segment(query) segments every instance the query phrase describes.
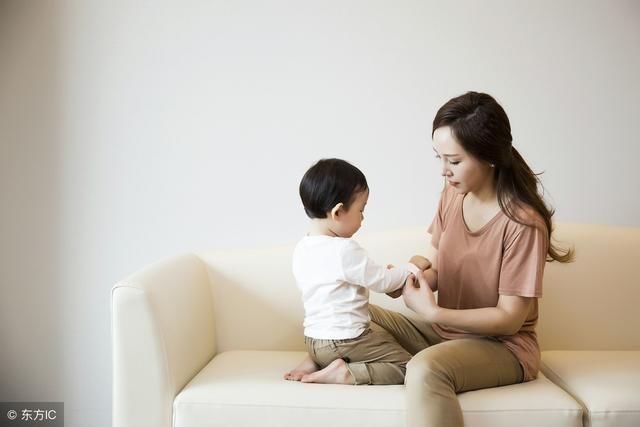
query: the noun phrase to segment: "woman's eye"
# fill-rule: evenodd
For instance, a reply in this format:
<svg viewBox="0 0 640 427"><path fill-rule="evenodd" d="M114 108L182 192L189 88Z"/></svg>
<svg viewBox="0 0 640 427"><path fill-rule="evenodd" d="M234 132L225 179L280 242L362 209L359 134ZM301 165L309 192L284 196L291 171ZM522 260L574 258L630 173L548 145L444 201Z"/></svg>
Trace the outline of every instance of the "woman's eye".
<svg viewBox="0 0 640 427"><path fill-rule="evenodd" d="M460 161L450 161L451 166L452 165L456 165L460 163Z"/></svg>

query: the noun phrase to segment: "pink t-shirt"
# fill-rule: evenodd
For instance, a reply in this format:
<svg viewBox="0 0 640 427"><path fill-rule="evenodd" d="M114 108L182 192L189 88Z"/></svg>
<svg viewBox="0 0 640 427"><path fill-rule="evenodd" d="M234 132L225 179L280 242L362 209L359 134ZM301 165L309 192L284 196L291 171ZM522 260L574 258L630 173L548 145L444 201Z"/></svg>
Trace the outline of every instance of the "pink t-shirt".
<svg viewBox="0 0 640 427"><path fill-rule="evenodd" d="M438 211L429 229L434 247L438 249L438 306L450 309L471 309L497 306L499 295L531 297L535 298L525 322L515 335L491 337L504 343L519 361L523 369L525 381L536 379L540 362L540 351L535 330L538 317L538 298L542 296L542 282L549 242L547 230L543 220L533 209L518 211L518 218L533 226L522 225L510 219L501 211L478 231L470 232L464 221L462 204L464 197L447 184L441 196ZM435 331L444 339L477 338L481 336L443 325L433 324Z"/></svg>

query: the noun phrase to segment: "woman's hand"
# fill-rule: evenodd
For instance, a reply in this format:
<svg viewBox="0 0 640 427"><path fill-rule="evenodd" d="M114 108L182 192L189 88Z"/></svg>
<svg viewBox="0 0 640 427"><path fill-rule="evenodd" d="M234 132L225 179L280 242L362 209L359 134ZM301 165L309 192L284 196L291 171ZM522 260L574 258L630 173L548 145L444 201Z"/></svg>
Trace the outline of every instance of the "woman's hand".
<svg viewBox="0 0 640 427"><path fill-rule="evenodd" d="M434 294L426 280L423 272L419 272L416 276L410 275L403 289L403 298L406 306L423 317L427 321L432 323L435 322L439 308L436 302Z"/></svg>

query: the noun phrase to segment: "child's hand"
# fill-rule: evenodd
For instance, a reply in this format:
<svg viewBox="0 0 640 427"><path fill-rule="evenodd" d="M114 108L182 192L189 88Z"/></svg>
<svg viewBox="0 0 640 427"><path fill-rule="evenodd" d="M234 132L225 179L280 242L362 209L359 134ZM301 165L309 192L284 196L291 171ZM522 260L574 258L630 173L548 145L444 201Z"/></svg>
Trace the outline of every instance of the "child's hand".
<svg viewBox="0 0 640 427"><path fill-rule="evenodd" d="M430 268L432 264L428 259L422 256L418 255L413 255L409 261L409 262L415 265L421 270L426 270Z"/></svg>
<svg viewBox="0 0 640 427"><path fill-rule="evenodd" d="M404 287L405 285L393 291L385 294L392 298L395 299L401 296L402 296Z"/></svg>

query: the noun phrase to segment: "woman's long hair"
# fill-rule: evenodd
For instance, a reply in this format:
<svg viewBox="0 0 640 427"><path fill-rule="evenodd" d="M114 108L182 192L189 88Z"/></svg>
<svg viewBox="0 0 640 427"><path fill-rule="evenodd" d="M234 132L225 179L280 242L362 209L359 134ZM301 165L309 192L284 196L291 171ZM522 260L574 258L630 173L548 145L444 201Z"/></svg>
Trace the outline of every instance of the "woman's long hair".
<svg viewBox="0 0 640 427"><path fill-rule="evenodd" d="M510 219L522 224L530 226L517 216L516 211L528 207L534 209L543 219L548 233L549 245L547 256L547 261L571 262L574 257L574 248L564 249L559 248L551 242L553 208L547 205L537 187L543 188L537 174L532 171L523 158L512 144L510 123L505 111L494 98L487 94L474 92L467 93L451 99L438 110L433 122L432 135L438 127L449 126L454 136L464 149L473 156L494 166L497 196L500 207Z"/></svg>

